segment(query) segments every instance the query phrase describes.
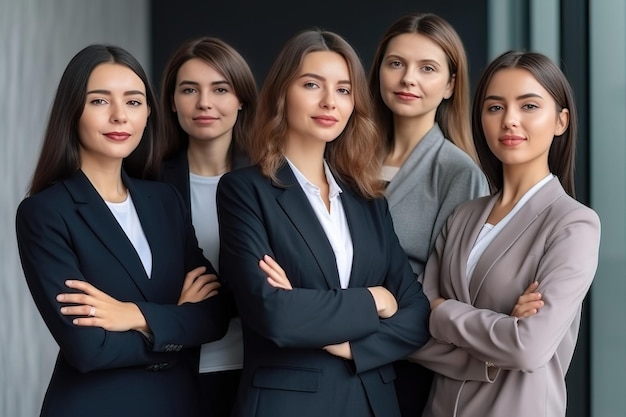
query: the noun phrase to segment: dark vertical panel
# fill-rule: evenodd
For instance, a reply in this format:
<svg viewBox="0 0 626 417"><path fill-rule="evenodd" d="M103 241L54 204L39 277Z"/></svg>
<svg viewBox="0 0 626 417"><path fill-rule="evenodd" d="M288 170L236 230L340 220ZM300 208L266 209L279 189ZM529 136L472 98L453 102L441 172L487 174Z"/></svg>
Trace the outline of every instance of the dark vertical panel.
<svg viewBox="0 0 626 417"><path fill-rule="evenodd" d="M590 195L589 191L590 175L589 165L590 161L589 146L590 137L589 122L589 34L588 11L589 0L561 0L561 47L562 68L573 88L576 100L579 124L579 132L577 146L575 181L577 199L584 203L589 204ZM568 397L567 417L586 417L590 415L590 333L589 329L590 315L590 297L587 297L584 304L582 322L577 345L572 364L567 375Z"/></svg>
<svg viewBox="0 0 626 417"><path fill-rule="evenodd" d="M373 0L353 1L320 0L313 3L305 3L288 0L277 0L254 2L235 0L221 2L193 0L152 0L152 76L157 86L166 61L175 48L185 39L202 35L215 36L222 38L240 51L250 64L260 85L283 42L298 30L313 27L318 27L338 32L351 42L363 60L366 70L368 70L376 44L384 31L395 19L408 12L434 12L445 18L456 28L464 42L469 56L471 77L473 84L485 64L487 43L486 0L469 2L461 0L423 0L418 2L403 0L390 0L383 2Z"/></svg>

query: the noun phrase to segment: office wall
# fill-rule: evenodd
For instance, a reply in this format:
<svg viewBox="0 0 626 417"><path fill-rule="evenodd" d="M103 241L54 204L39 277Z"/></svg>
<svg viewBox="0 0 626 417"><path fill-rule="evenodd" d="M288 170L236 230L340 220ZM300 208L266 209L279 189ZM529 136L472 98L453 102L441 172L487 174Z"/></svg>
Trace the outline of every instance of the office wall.
<svg viewBox="0 0 626 417"><path fill-rule="evenodd" d="M24 196L35 164L51 102L59 79L66 64L79 49L93 42L106 42L120 45L136 55L142 63L149 64L149 0L0 0L0 193L0 336L0 417L29 417L37 415L54 363L58 349L34 306L24 280L17 252L14 228L14 219L16 207Z"/></svg>

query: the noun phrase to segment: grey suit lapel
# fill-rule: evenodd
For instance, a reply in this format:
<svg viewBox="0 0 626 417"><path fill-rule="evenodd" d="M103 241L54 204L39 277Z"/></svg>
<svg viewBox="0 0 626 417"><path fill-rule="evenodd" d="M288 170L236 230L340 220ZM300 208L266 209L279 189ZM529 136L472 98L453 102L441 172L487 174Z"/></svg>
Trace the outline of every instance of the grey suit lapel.
<svg viewBox="0 0 626 417"><path fill-rule="evenodd" d="M147 299L146 285L149 281L139 257L131 243L115 218L93 186L81 170L72 177L63 181L68 191L76 203L78 212L103 244L126 270L143 296Z"/></svg>
<svg viewBox="0 0 626 417"><path fill-rule="evenodd" d="M529 226L539 217L541 213L565 193L557 177L555 177L530 198L522 208L513 217L505 227L488 246L478 261L471 279L469 288L472 303L474 303L482 285L492 267L520 237ZM482 228L484 222L480 224Z"/></svg>
<svg viewBox="0 0 626 417"><path fill-rule="evenodd" d="M409 156L385 190L386 196L390 209L403 199L406 194L412 192L417 182L424 181L426 177L432 174L430 171L430 163L434 158L440 147L443 140L446 140L438 125L436 123L414 148Z"/></svg>
<svg viewBox="0 0 626 417"><path fill-rule="evenodd" d="M277 198L278 203L284 211L300 234L315 258L319 267L325 278L329 288L340 288L340 283L334 253L329 241L308 200L293 174L289 166L287 164L279 169L277 176L280 185L274 184L278 188L282 189Z"/></svg>

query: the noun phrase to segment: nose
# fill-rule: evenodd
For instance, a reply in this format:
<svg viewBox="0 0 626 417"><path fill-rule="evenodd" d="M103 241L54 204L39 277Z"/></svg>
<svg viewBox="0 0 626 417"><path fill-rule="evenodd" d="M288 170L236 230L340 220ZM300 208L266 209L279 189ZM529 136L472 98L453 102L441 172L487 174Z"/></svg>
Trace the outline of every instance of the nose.
<svg viewBox="0 0 626 417"><path fill-rule="evenodd" d="M519 116L518 112L513 109L509 108L504 114L502 127L507 130L512 128L519 127Z"/></svg>
<svg viewBox="0 0 626 417"><path fill-rule="evenodd" d="M210 95L208 91L201 91L199 95L198 94L197 108L200 109L208 109L212 108L210 97Z"/></svg>
<svg viewBox="0 0 626 417"><path fill-rule="evenodd" d="M417 78L412 68L408 67L407 67L403 75L401 82L404 86L415 86L417 82Z"/></svg>
<svg viewBox="0 0 626 417"><path fill-rule="evenodd" d="M327 109L334 109L336 106L335 96L335 92L333 91L326 91L323 96L320 104L322 108Z"/></svg>
<svg viewBox="0 0 626 417"><path fill-rule="evenodd" d="M128 120L127 119L126 109L123 103L115 103L112 107L111 117L111 121L115 123L124 123Z"/></svg>

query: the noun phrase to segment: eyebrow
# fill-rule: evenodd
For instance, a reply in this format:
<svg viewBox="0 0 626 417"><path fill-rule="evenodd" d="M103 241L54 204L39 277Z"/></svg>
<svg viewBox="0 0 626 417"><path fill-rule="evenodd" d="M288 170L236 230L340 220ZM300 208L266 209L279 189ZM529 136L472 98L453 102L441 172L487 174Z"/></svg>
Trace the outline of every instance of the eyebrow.
<svg viewBox="0 0 626 417"><path fill-rule="evenodd" d="M106 90L99 89L95 90L92 90L87 92L87 94L94 94L111 95L111 90ZM130 90L124 92L124 96L139 95L145 96L145 93L139 90Z"/></svg>
<svg viewBox="0 0 626 417"><path fill-rule="evenodd" d="M423 65L424 64L433 64L437 66L441 66L441 65L436 59L432 59L428 58L430 59L421 59L417 60L418 63ZM396 53L392 53L390 54L385 56L384 59L398 59L402 60L407 61L407 58L406 58L401 55L395 54Z"/></svg>
<svg viewBox="0 0 626 417"><path fill-rule="evenodd" d="M537 98L542 99L544 98L540 95L535 93L526 93L515 98L518 100L522 100L530 98ZM502 101L505 99L504 98L500 96L491 95L484 98L484 101L492 100L497 101Z"/></svg>
<svg viewBox="0 0 626 417"><path fill-rule="evenodd" d="M187 80L183 80L177 84L179 85L177 86L189 85L196 86L200 85L200 83L196 81ZM220 80L212 82L211 81L211 85L220 85L224 84L229 85L231 84L226 80Z"/></svg>
<svg viewBox="0 0 626 417"><path fill-rule="evenodd" d="M305 73L301 75L297 78L304 78L308 77L316 79L322 81L326 81L326 78L314 73ZM344 84L351 85L351 81L349 80L340 80L339 79L338 84Z"/></svg>

